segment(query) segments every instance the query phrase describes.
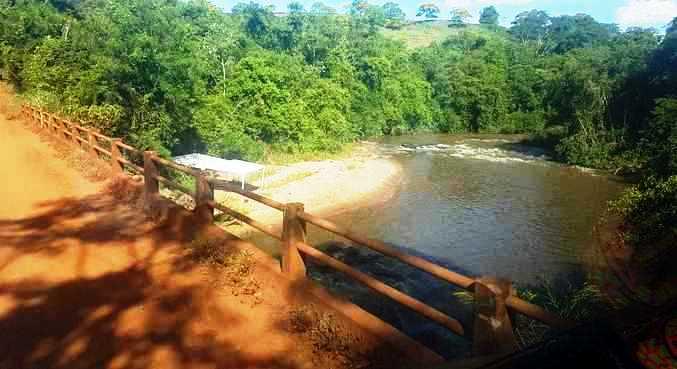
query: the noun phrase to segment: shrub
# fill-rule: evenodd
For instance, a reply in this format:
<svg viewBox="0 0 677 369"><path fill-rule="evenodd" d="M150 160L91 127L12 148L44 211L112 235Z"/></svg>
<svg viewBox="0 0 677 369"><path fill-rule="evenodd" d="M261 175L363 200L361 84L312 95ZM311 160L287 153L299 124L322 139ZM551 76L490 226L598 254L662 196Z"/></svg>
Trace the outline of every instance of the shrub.
<svg viewBox="0 0 677 369"><path fill-rule="evenodd" d="M664 180L660 180L655 177L650 177L638 185L626 191L620 199L611 203L611 209L624 218L624 234L627 241L636 248L640 249L654 246L659 244L677 248L677 199L677 175L673 175ZM665 242L670 239L674 242Z"/></svg>
<svg viewBox="0 0 677 369"><path fill-rule="evenodd" d="M560 159L568 163L587 167L607 169L611 167L613 158L612 154L616 144L604 137L593 137L587 134L581 132L565 138L555 147L557 155Z"/></svg>

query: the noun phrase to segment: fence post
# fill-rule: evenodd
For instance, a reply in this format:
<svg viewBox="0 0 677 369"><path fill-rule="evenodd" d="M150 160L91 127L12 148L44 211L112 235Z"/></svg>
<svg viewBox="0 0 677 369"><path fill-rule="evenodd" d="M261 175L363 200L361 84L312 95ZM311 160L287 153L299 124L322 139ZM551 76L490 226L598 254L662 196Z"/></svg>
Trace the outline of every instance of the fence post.
<svg viewBox="0 0 677 369"><path fill-rule="evenodd" d="M510 316L505 303L506 299L512 294L512 285L510 281L491 277L485 277L477 280L474 284L474 328L473 353L478 356L508 354L518 350L518 345L514 334Z"/></svg>
<svg viewBox="0 0 677 369"><path fill-rule="evenodd" d="M96 150L94 147L96 144L96 138L93 133L91 128L90 128L86 130L87 134L89 147L88 150L90 154L96 158L98 155Z"/></svg>
<svg viewBox="0 0 677 369"><path fill-rule="evenodd" d="M282 271L287 274L293 279L305 278L306 272L306 267L296 245L299 241L305 243L306 229L306 225L304 220L297 216L304 211L304 205L301 203L290 203L285 206L283 217L283 232L282 236L283 240Z"/></svg>
<svg viewBox="0 0 677 369"><path fill-rule="evenodd" d="M152 208L152 205L156 199L159 193L159 184L156 177L159 173L156 165L152 158L157 154L153 151L144 151L143 155L144 165L144 208L147 210Z"/></svg>
<svg viewBox="0 0 677 369"><path fill-rule="evenodd" d="M42 110L43 109L40 109L39 113L40 119L39 117L40 123L41 128L44 128L45 126L44 118L44 114Z"/></svg>
<svg viewBox="0 0 677 369"><path fill-rule="evenodd" d="M209 203L214 200L214 191L212 186L209 182L207 177L200 172L196 171L194 176L196 185L196 198L195 196L196 206L193 212L197 215L198 219L206 224L212 223L214 218L214 210Z"/></svg>
<svg viewBox="0 0 677 369"><path fill-rule="evenodd" d="M61 135L66 142L67 142L73 139L67 134L71 132L64 120L58 117L54 117L54 120L59 122L61 123L56 125L61 127Z"/></svg>
<svg viewBox="0 0 677 369"><path fill-rule="evenodd" d="M49 113L47 113L48 120L53 128L55 137L60 140L63 140L64 135L59 127L59 125L53 114Z"/></svg>
<svg viewBox="0 0 677 369"><path fill-rule="evenodd" d="M46 115L46 121L49 126L51 131L55 138L59 139L59 130L54 121L52 115L48 112L44 114Z"/></svg>
<svg viewBox="0 0 677 369"><path fill-rule="evenodd" d="M118 174L123 173L124 167L119 159L123 158L118 144L121 143L121 139L117 138L111 138L111 161L112 169L114 174Z"/></svg>
<svg viewBox="0 0 677 369"><path fill-rule="evenodd" d="M50 114L52 123L54 125L57 137L62 141L66 141L66 136L64 127L62 123L60 123L56 116L52 114Z"/></svg>
<svg viewBox="0 0 677 369"><path fill-rule="evenodd" d="M71 132L71 138L74 143L78 146L78 148L82 149L82 144L78 138L80 138L80 131L75 127L73 123L69 120L67 123L69 127L69 131Z"/></svg>

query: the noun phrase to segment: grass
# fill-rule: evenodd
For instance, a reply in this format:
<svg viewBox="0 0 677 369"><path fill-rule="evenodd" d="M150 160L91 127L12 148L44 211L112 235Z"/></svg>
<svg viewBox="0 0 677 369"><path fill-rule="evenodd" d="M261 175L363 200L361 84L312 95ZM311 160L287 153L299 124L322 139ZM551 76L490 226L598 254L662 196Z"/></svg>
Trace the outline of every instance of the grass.
<svg viewBox="0 0 677 369"><path fill-rule="evenodd" d="M270 151L266 152L262 161L264 164L275 165L280 165L291 164L306 161L338 160L348 158L352 154L355 144L350 143L342 146L340 150L336 152L313 152L289 153Z"/></svg>
<svg viewBox="0 0 677 369"><path fill-rule="evenodd" d="M288 320L286 324L288 332L304 336L311 341L316 351L334 355L339 355L350 361L356 361L357 357L357 353L351 351L350 347L354 345L355 339L337 320L333 314L324 312L320 312L310 305L296 307L288 313Z"/></svg>
<svg viewBox="0 0 677 369"><path fill-rule="evenodd" d="M201 263L218 270L225 276L221 280L225 286L243 288L250 290L258 285L253 278L255 264L252 253L247 251L235 250L228 249L220 239L198 237L191 242L188 246L194 259Z"/></svg>
<svg viewBox="0 0 677 369"><path fill-rule="evenodd" d="M451 36L455 36L464 31L482 33L491 31L476 25L468 25L464 27L448 27L448 21L439 21L410 24L398 30L383 29L383 35L391 39L401 41L408 47L413 49L426 47L430 45L434 42L440 42Z"/></svg>
<svg viewBox="0 0 677 369"><path fill-rule="evenodd" d="M560 285L555 286L553 282L543 281L538 286L531 288L516 288L518 297L541 307L566 319L576 322L582 322L589 321L613 308L606 301L600 289L594 284L587 282L580 286L575 286L567 281ZM515 320L512 322L515 334L521 347L527 347L541 341L548 336L551 330L550 326L520 314L515 314ZM474 294L467 291L459 291L453 295L463 303L470 305L474 303Z"/></svg>

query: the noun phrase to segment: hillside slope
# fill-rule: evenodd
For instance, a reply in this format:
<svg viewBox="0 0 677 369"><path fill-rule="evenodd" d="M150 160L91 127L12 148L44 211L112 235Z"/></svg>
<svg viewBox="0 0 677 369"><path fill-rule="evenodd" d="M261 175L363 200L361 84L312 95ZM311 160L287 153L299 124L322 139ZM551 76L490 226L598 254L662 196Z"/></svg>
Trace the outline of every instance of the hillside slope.
<svg viewBox="0 0 677 369"><path fill-rule="evenodd" d="M383 29L382 34L391 39L398 40L404 42L407 47L412 48L420 48L428 46L434 42L440 42L451 36L459 35L462 32L467 32L479 34L484 34L498 32L502 32L502 29L496 30L489 29L476 24L471 24L464 27L448 27L448 21L444 20L439 21L411 23L399 30Z"/></svg>

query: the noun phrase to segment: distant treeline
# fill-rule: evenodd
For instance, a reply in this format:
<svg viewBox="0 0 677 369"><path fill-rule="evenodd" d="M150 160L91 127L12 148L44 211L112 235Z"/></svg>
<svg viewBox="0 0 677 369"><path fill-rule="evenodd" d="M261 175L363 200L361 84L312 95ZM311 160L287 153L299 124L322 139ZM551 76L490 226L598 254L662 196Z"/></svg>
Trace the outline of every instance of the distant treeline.
<svg viewBox="0 0 677 369"><path fill-rule="evenodd" d="M229 15L204 1L153 0L0 0L0 77L11 82L30 102L91 123L108 134L124 138L138 147L151 148L166 154L205 151L218 156L259 159L267 152L333 151L358 138L421 131L530 133L535 141L552 147L559 159L574 164L639 172L647 179L636 193L627 196L617 205L633 229L641 230L642 243L675 234L677 179L677 20L672 21L663 37L653 30L634 28L621 32L615 25L599 23L587 15L551 17L539 10L520 13L508 29L497 26L498 14L493 6L482 11L481 26L465 27L466 12L454 10L450 26L461 28L457 35L425 48L411 49L383 35L383 27L399 28L405 17L396 2L378 6L356 0L346 15L318 2L307 10L299 3L290 3L285 17L275 17L272 8L253 3L238 3ZM436 18L435 7L419 8L420 16Z"/></svg>

